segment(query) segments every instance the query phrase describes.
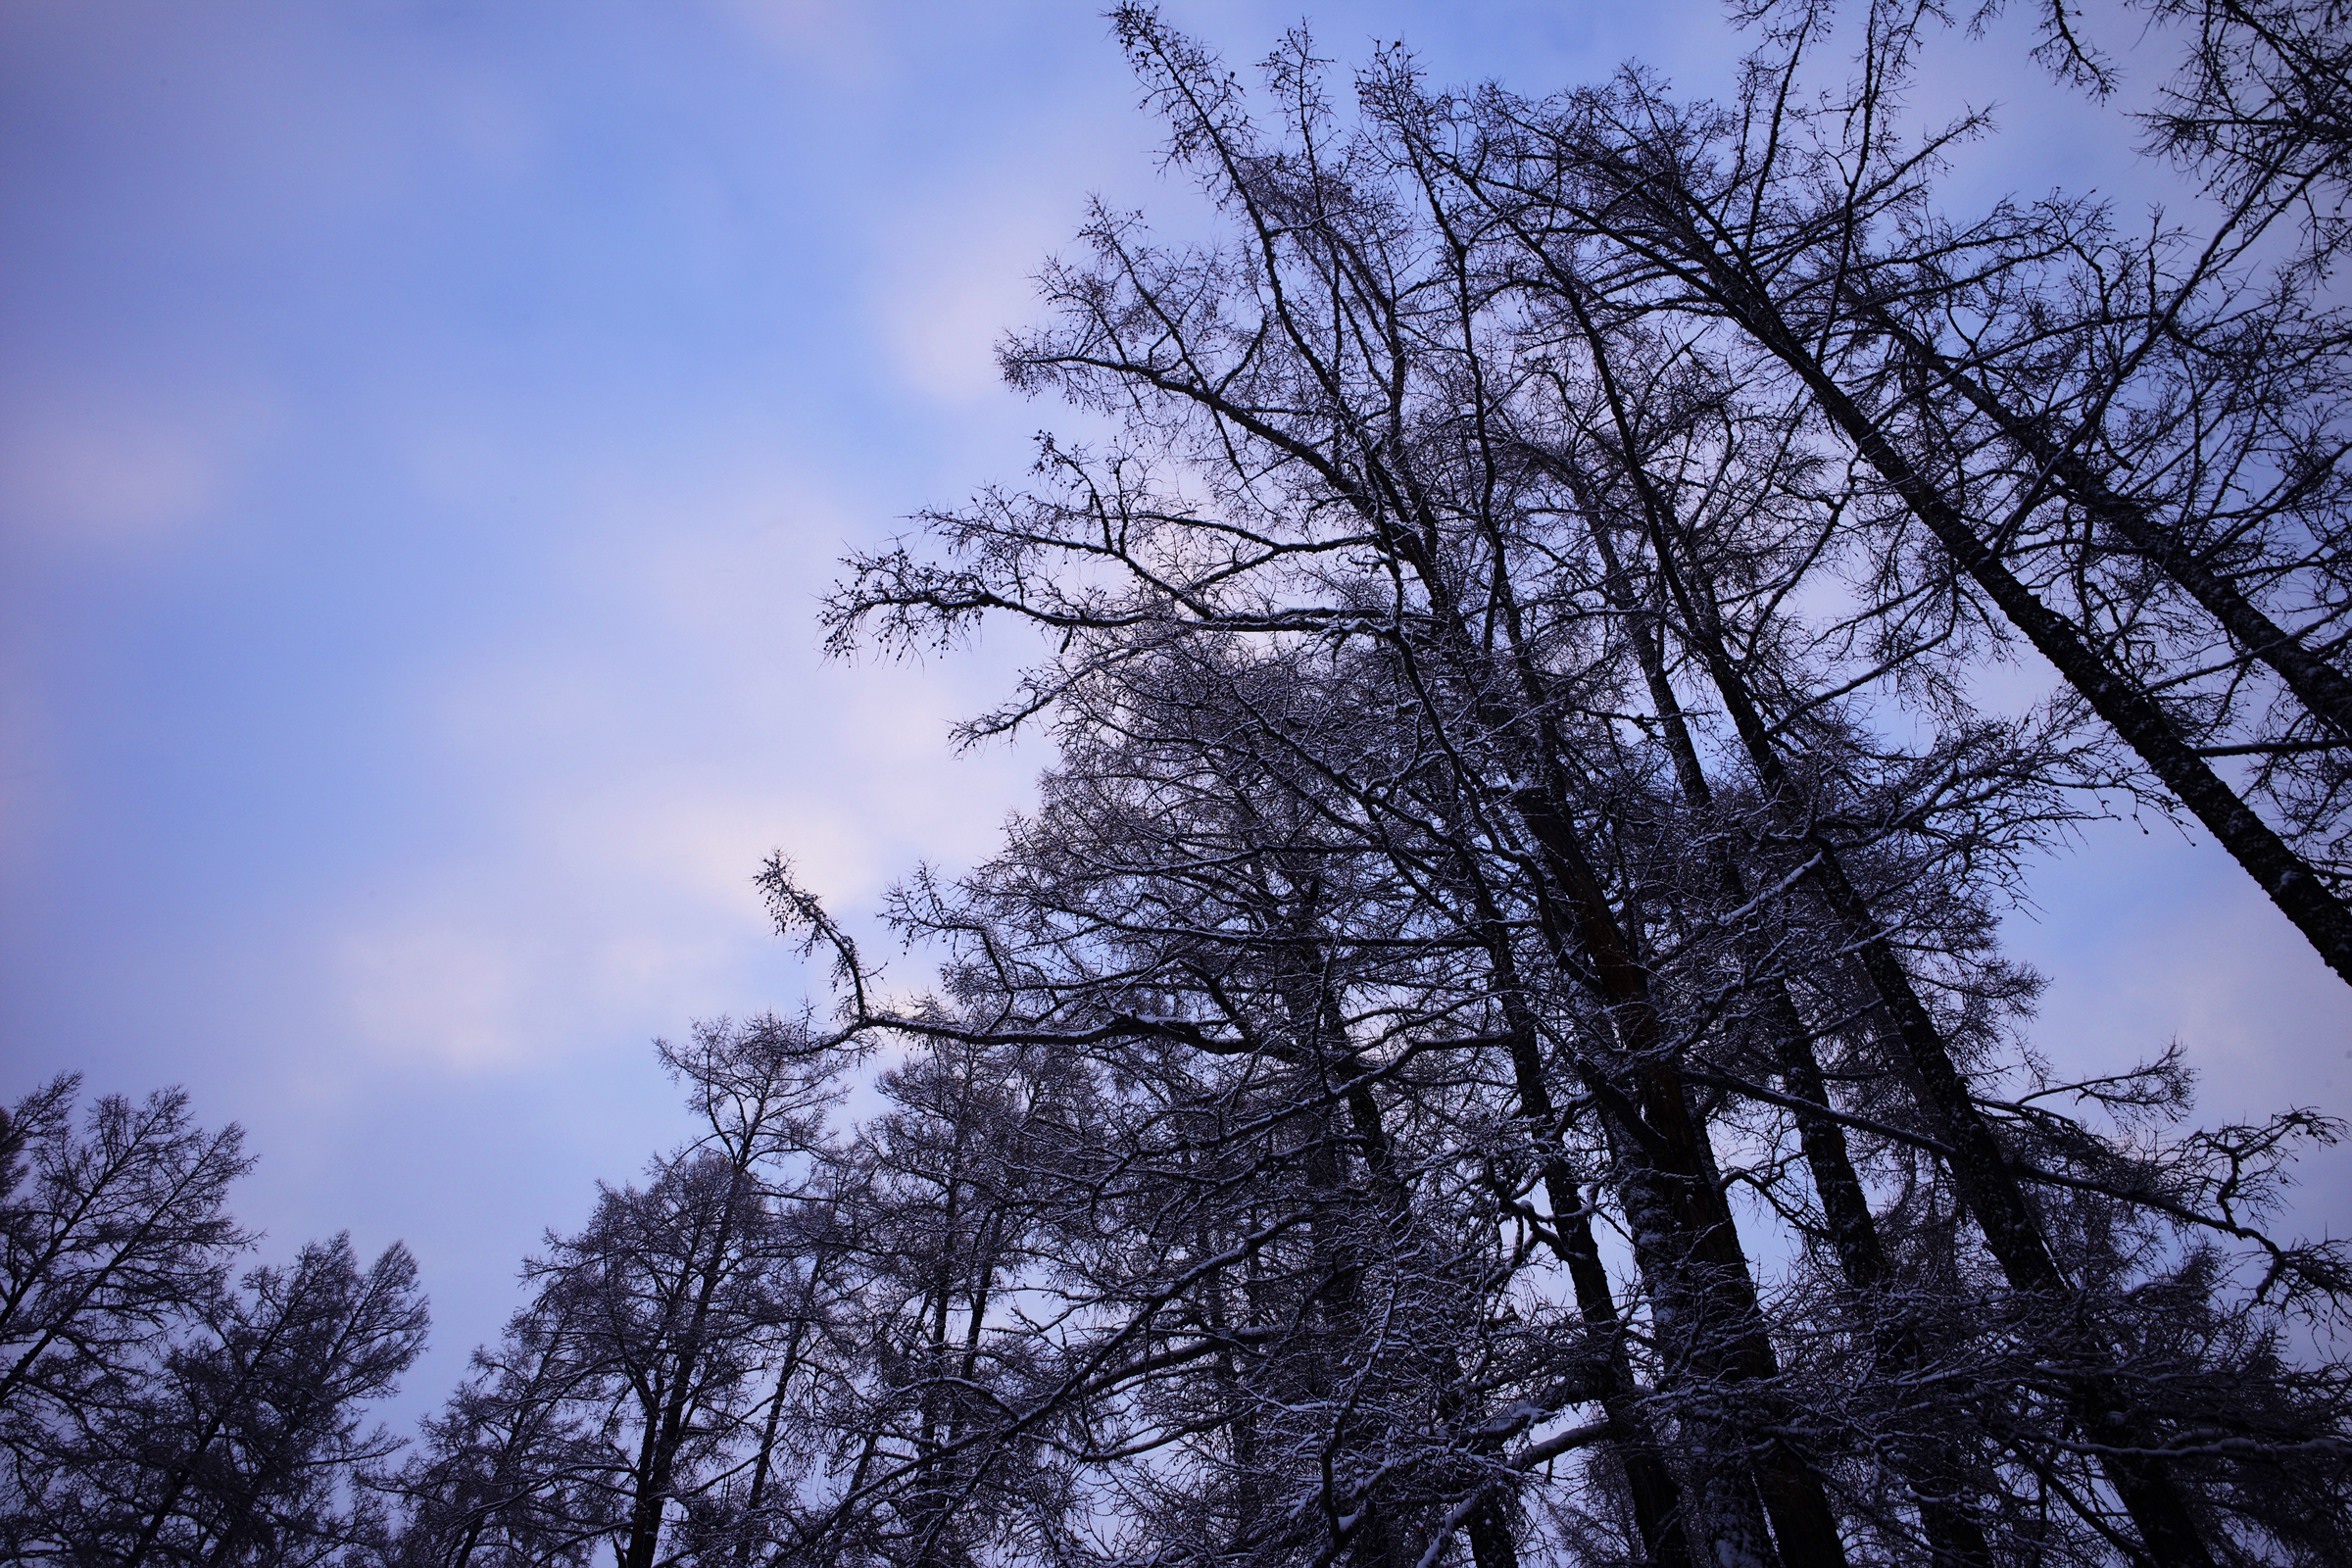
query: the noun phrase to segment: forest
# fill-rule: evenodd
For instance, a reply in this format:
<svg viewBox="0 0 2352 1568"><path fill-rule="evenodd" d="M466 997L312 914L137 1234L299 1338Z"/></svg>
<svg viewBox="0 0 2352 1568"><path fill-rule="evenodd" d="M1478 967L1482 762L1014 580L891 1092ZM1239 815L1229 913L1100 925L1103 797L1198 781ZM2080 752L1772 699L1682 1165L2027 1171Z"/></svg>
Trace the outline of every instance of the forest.
<svg viewBox="0 0 2352 1568"><path fill-rule="evenodd" d="M340 1236L257 1267L230 1194L251 1163L237 1128L198 1127L180 1091L92 1098L68 1074L0 1121L0 1554L22 1563L382 1568L1508 1565L2313 1565L2352 1563L2352 1252L2277 1227L2299 1155L2345 1130L2312 1107L2213 1126L2179 1051L2082 1080L2033 1035L2040 974L2003 953L1999 923L2082 822L2122 813L2174 821L2243 867L2295 941L2352 985L2352 330L2340 297L2352 167L2352 7L2341 0L2141 0L2098 14L2040 0L2037 69L2105 103L2121 28L2172 51L2172 75L2134 132L2176 195L2155 215L2058 190L1954 212L1942 181L1988 119L1922 126L1910 104L1969 37L1970 14L1917 1L1738 0L1738 93L1688 99L1640 66L1559 92L1431 83L1404 45L1339 63L1301 29L1254 64L1232 63L1140 5L1110 17L1170 173L1203 192L1218 231L1180 243L1106 206L1040 275L1040 321L1002 340L1003 375L1109 435L1039 441L1027 478L920 516L900 544L844 562L822 622L838 655L949 657L991 622L1042 634L1020 683L959 737L1047 736L1036 801L968 872L908 871L875 931L853 930L782 853L754 873L780 934L831 972L831 994L757 1017L706 1019L658 1049L699 1127L521 1261L522 1306L417 1432L369 1422L424 1344L426 1281L401 1246L366 1260ZM895 942L934 967L928 990L886 984L872 955Z"/></svg>

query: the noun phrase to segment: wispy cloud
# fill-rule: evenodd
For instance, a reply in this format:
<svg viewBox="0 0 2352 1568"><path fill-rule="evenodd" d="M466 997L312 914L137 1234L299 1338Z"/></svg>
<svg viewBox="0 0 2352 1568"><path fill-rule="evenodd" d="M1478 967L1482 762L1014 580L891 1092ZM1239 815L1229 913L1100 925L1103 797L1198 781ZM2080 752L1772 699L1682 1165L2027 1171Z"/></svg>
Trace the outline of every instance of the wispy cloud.
<svg viewBox="0 0 2352 1568"><path fill-rule="evenodd" d="M18 391L0 414L0 524L23 545L139 554L169 543L192 526L219 514L288 423L274 397L256 387L54 384Z"/></svg>

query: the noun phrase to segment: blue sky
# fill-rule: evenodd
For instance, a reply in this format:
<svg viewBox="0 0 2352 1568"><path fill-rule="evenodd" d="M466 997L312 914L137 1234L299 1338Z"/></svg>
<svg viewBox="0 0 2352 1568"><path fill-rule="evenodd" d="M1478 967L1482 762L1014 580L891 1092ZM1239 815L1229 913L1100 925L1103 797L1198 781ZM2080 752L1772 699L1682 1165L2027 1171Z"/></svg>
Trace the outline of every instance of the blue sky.
<svg viewBox="0 0 2352 1568"><path fill-rule="evenodd" d="M131 4L13 0L0 15L0 1093L76 1068L101 1092L186 1083L206 1121L243 1120L264 1162L239 1199L275 1252L347 1225L365 1249L404 1236L420 1256L440 1326L405 1406L436 1399L511 1305L517 1257L683 1128L647 1044L698 1016L794 1004L805 977L766 926L750 876L780 846L853 917L913 861L974 858L1042 759L950 753L945 727L1003 689L1019 643L913 668L823 663L813 608L844 546L887 537L909 512L1022 473L1033 429L1073 421L997 385L989 345L1029 315L1027 274L1075 228L1088 191L1193 222L1191 191L1154 172L1152 131L1094 4ZM2228 1114L2297 1101L2352 1111L2352 1002L2212 848L2118 823L2046 871L2015 945L2057 977L2034 1038L2057 1058L2109 1063L2182 1037ZM1717 84L1736 46L1711 4L1552 4L1317 5L1316 33L1344 61L1405 38L1437 77L1564 86L1636 52L1693 88ZM2040 83L1999 36L1951 46L1936 90L2003 97L2008 132L1962 171L1961 192L2135 178L2117 127ZM1229 1L1167 10L1241 63L1258 57L1300 8ZM2308 1225L2342 1225L2352 1175L2331 1160L2304 1201Z"/></svg>

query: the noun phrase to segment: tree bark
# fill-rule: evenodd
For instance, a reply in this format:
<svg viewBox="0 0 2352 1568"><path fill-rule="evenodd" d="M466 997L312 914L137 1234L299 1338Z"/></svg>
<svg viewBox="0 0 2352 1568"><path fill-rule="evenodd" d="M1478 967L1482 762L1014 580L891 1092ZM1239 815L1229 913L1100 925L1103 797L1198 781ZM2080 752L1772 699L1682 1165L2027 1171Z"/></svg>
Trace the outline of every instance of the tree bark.
<svg viewBox="0 0 2352 1568"><path fill-rule="evenodd" d="M2057 1302L2072 1299L2072 1287L2053 1259L2029 1201L1960 1071L1893 950L1830 843L1810 827L1753 699L1729 657L1710 591L1681 570L1665 502L1629 452L1626 470L1641 499L1662 577L1779 815L1815 853L1810 878L1846 933L1902 1044L1915 1081L1950 1149L1954 1180L2014 1289ZM2208 1568L2212 1561L2184 1498L2158 1462L2142 1456L2147 1446L2102 1387L2078 1399L2078 1414L2096 1441L2113 1450L2102 1464L2159 1563ZM1572 302L1591 340L1622 430L1625 416L1599 339L1580 300ZM2032 598L1981 546L1978 564ZM2161 720L2164 716L2143 694L2139 699ZM1880 446L1898 464L1899 456L1880 437ZM1948 522L1961 527L1957 514L1944 508ZM1915 487L1942 506L1913 475Z"/></svg>
<svg viewBox="0 0 2352 1568"><path fill-rule="evenodd" d="M1869 313L1903 349L1960 393L2024 455L2059 482L2068 496L2124 539L2202 607L2248 655L2265 662L2338 741L2352 746L2352 682L2253 604L2227 575L2208 564L2187 541L2157 523L2139 501L2117 494L2073 445L2056 440L2037 420L2018 416L1992 392L1896 320L1890 312L1879 307Z"/></svg>
<svg viewBox="0 0 2352 1568"><path fill-rule="evenodd" d="M1916 1376L1929 1359L1914 1325L1901 1320L1901 1306L1886 1296L1891 1270L1841 1125L1826 1114L1801 1108L1794 1111L1800 1145L1823 1211L1824 1227L1847 1284L1865 1302L1879 1351L1900 1376ZM1980 1522L1951 1488L1962 1472L1947 1453L1931 1450L1902 1468L1920 1508L1922 1529L1936 1563L1977 1568L1991 1562L1990 1548ZM1619 599L1684 795L1693 810L1706 810L1714 799L1686 717L1666 669L1654 619L1630 601L1630 587ZM1775 1064L1791 1098L1810 1105L1829 1106L1828 1089L1812 1041L1785 979L1775 976L1761 988L1766 1029L1775 1049ZM1570 475L1604 566L1614 581L1626 582L1594 492L1581 475ZM1719 847L1714 865L1724 898L1736 909L1749 902L1744 880L1726 847Z"/></svg>

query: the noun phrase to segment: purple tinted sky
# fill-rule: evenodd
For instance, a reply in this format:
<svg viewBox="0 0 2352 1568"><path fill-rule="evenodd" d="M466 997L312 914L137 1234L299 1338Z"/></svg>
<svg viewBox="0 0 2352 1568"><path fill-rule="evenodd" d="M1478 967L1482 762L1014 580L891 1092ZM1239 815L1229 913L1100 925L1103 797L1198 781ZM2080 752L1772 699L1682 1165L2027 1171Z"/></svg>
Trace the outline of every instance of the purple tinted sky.
<svg viewBox="0 0 2352 1568"><path fill-rule="evenodd" d="M264 1162L238 1203L277 1251L346 1225L368 1249L404 1236L420 1256L440 1326L403 1407L435 1399L511 1306L515 1259L683 1129L646 1042L698 1016L794 1004L804 977L767 930L749 876L780 845L853 917L916 858L968 861L1024 793L1036 755L950 756L945 723L998 692L1020 646L915 669L822 664L812 608L844 544L882 538L910 511L1024 470L1030 430L1064 418L995 384L990 341L1029 314L1026 274L1075 227L1086 192L1184 216L1191 193L1153 172L1152 132L1093 4L164 5L15 0L0 17L0 1097L74 1067L99 1092L186 1083L207 1122L242 1119ZM2211 847L2120 824L2047 870L2014 942L2057 978L2034 1038L2054 1057L2107 1064L2183 1038L2221 1114L2300 1102L2352 1110L2352 1001ZM1636 52L1693 88L1717 86L1736 46L1712 4L1357 4L1314 8L1326 52L1357 59L1373 38L1411 40L1435 77L1564 86ZM2035 79L2014 35L1946 45L1935 91L2004 99L2007 134L1973 156L1956 191L2134 182L2126 132ZM1169 13L1242 62L1258 57L1298 7L1203 0ZM2307 1226L2342 1225L2352 1175L2334 1159L2305 1195Z"/></svg>

